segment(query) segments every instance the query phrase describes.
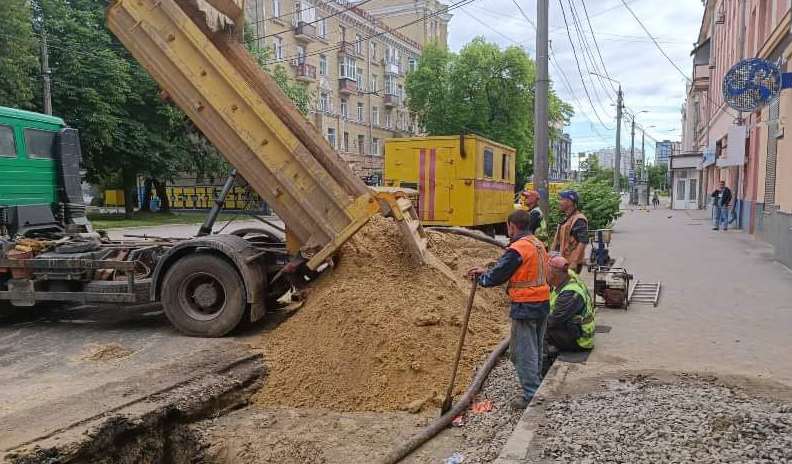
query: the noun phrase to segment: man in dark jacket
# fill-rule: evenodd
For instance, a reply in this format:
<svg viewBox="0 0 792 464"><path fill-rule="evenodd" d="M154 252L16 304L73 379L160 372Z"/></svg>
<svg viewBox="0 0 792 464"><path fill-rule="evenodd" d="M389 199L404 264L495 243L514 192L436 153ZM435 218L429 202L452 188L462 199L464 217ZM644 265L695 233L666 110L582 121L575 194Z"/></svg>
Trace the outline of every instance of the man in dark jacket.
<svg viewBox="0 0 792 464"><path fill-rule="evenodd" d="M713 230L726 230L728 229L729 217L729 209L732 199L732 192L726 185L725 181L720 181L719 188L714 191L711 196L713 200L714 220L714 225Z"/></svg>

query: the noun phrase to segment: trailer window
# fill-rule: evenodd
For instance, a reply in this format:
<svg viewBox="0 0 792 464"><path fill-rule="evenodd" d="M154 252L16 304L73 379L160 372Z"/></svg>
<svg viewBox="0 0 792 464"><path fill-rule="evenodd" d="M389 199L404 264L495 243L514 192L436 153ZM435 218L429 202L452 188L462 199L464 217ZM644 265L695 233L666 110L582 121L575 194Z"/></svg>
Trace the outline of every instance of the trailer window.
<svg viewBox="0 0 792 464"><path fill-rule="evenodd" d="M504 153L503 155L502 153L502 179L508 181L510 180L510 159L509 155Z"/></svg>
<svg viewBox="0 0 792 464"><path fill-rule="evenodd" d="M28 157L33 158L50 159L54 158L55 138L56 134L55 132L30 129L25 129L24 131Z"/></svg>
<svg viewBox="0 0 792 464"><path fill-rule="evenodd" d="M0 125L0 156L5 157L16 157L17 155L16 147L13 128L9 126L4 125Z"/></svg>
<svg viewBox="0 0 792 464"><path fill-rule="evenodd" d="M484 154L483 165L484 177L493 177L493 151L490 149L485 149Z"/></svg>

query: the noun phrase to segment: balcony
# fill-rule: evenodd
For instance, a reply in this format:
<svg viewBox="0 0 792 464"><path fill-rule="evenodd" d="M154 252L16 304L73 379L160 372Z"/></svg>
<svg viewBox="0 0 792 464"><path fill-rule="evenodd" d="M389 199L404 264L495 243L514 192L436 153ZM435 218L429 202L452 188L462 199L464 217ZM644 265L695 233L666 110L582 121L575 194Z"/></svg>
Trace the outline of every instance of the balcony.
<svg viewBox="0 0 792 464"><path fill-rule="evenodd" d="M403 76L403 71L399 63L392 63L385 60L384 58L382 63L386 74L399 76Z"/></svg>
<svg viewBox="0 0 792 464"><path fill-rule="evenodd" d="M346 55L358 58L364 58L362 51L358 51L355 46L361 46L357 44L352 42L342 41L338 49L338 53L342 55Z"/></svg>
<svg viewBox="0 0 792 464"><path fill-rule="evenodd" d="M343 94L347 94L347 95L355 93L358 91L356 81L350 78L343 77L339 79L339 93Z"/></svg>
<svg viewBox="0 0 792 464"><path fill-rule="evenodd" d="M315 81L317 76L316 67L307 63L300 63L295 66L295 78L300 81L309 82Z"/></svg>
<svg viewBox="0 0 792 464"><path fill-rule="evenodd" d="M300 21L295 28L295 38L300 41L304 42L308 42L312 41L316 39L316 29L314 25L301 21Z"/></svg>
<svg viewBox="0 0 792 464"><path fill-rule="evenodd" d="M386 108L393 108L398 106L400 100L398 96L394 94L386 93L383 97L383 103Z"/></svg>
<svg viewBox="0 0 792 464"><path fill-rule="evenodd" d="M695 90L706 90L709 88L710 78L710 69L708 64L698 64L694 65L693 80L693 85Z"/></svg>

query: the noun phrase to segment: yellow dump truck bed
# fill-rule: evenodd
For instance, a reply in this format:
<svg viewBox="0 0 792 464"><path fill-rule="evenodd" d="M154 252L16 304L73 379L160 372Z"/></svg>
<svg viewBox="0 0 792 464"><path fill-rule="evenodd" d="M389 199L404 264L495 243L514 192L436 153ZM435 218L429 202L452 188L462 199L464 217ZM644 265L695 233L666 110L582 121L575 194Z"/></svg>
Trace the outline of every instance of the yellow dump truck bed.
<svg viewBox="0 0 792 464"><path fill-rule="evenodd" d="M389 139L385 142L384 182L386 186L411 188L419 191L418 208L420 217L424 225L477 227L504 223L514 206L514 194L516 153L514 149L476 135L442 136Z"/></svg>
<svg viewBox="0 0 792 464"><path fill-rule="evenodd" d="M299 243L303 254L311 259L307 266L315 268L381 209L374 195L351 171L323 138L298 111L269 75L263 72L238 40L238 30L231 34L226 25L242 21L242 0L116 0L107 10L107 21L110 29L174 101L241 174L256 192L269 203Z"/></svg>

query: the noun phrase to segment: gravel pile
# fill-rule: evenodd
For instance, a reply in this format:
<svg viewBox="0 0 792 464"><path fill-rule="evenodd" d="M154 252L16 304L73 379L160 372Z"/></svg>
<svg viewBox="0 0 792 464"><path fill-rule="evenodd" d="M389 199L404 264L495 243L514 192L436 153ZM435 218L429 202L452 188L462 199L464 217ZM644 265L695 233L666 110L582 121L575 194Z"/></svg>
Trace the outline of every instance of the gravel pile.
<svg viewBox="0 0 792 464"><path fill-rule="evenodd" d="M464 457L464 464L472 464L489 463L495 460L503 446L510 436L522 413L511 408L509 403L512 397L520 391L515 371L511 362L507 358L502 358L490 373L474 403L482 401L490 400L493 406L491 412L475 413L470 410L466 412L464 425L461 430L464 437L463 446L458 450Z"/></svg>
<svg viewBox="0 0 792 464"><path fill-rule="evenodd" d="M547 423L540 426L538 433L542 447L541 456L551 462L608 463L744 463L792 463L792 406L750 396L742 391L701 378L690 377L668 384L645 378L623 379L603 392L590 394L574 399L555 402L547 405Z"/></svg>

